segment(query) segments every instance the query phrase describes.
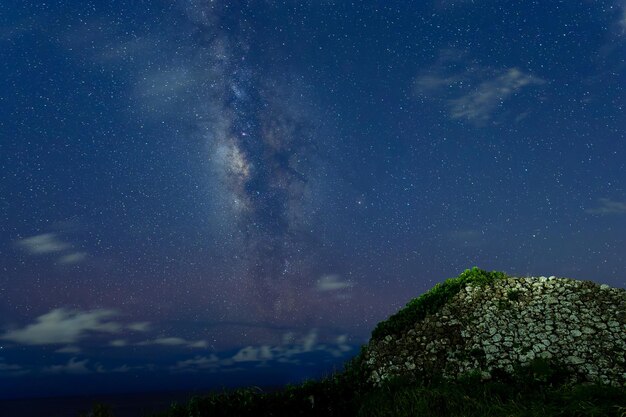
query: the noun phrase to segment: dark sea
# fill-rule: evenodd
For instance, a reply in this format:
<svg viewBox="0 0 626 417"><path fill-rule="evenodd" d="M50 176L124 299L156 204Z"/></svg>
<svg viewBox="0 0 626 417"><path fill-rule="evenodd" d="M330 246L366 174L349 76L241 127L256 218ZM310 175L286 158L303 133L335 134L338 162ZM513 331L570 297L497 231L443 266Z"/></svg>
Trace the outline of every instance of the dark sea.
<svg viewBox="0 0 626 417"><path fill-rule="evenodd" d="M166 410L173 402L186 403L196 393L184 392L159 392L155 393L141 393L114 395L44 398L36 398L5 400L0 400L0 417L77 417L82 413L86 413L92 409L94 403L104 403L111 407L112 414L116 417L141 417L156 412Z"/></svg>

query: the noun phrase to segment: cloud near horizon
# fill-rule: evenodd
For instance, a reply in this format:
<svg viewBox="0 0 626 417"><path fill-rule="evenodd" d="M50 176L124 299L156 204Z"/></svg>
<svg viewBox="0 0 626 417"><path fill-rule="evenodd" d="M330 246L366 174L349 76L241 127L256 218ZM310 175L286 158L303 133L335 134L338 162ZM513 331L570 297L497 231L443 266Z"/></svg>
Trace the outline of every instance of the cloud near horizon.
<svg viewBox="0 0 626 417"><path fill-rule="evenodd" d="M0 362L0 373L9 371L18 371L23 369L22 366L15 364L8 364Z"/></svg>
<svg viewBox="0 0 626 417"><path fill-rule="evenodd" d="M207 348L208 344L205 340L191 341L178 337L162 337L137 343L138 346L158 345L163 346L183 346L193 348ZM124 346L126 345L119 344L113 346Z"/></svg>
<svg viewBox="0 0 626 417"><path fill-rule="evenodd" d="M110 320L119 314L114 310L100 309L85 311L71 310L63 308L58 308L38 317L35 322L22 328L8 331L1 335L0 339L26 345L50 345L57 344L72 345L85 338L88 334L99 333L115 334L127 329L136 331L144 325L138 326L139 322L128 325Z"/></svg>
<svg viewBox="0 0 626 417"><path fill-rule="evenodd" d="M87 374L93 372L87 367L88 359L80 360L73 356L66 364L57 365L53 365L43 369L43 373L60 374L64 373L69 374Z"/></svg>
<svg viewBox="0 0 626 417"><path fill-rule="evenodd" d="M198 355L190 359L180 361L170 368L172 371L193 372L201 370L210 370L214 371L221 368L228 368L242 364L253 364L257 366L266 366L271 362L300 364L301 355L313 353L325 353L335 357L341 357L353 349L348 343L347 335L337 336L332 343L319 343L317 329L312 329L306 334L296 339L292 333L285 334L281 344L273 346L269 345L247 346L241 348L233 355L226 357L220 357L215 354L204 356Z"/></svg>

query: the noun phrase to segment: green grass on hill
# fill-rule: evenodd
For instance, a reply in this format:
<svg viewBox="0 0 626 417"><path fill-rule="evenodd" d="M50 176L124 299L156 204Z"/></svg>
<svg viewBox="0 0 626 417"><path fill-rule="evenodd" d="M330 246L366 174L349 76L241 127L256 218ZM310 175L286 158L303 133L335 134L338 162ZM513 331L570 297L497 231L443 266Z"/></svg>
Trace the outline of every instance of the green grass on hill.
<svg viewBox="0 0 626 417"><path fill-rule="evenodd" d="M400 334L410 329L415 323L424 319L426 315L436 313L451 298L459 292L464 287L471 283L479 285L486 285L498 279L504 279L509 277L505 274L497 271L488 272L475 267L465 271L457 277L448 279L441 283L436 284L432 289L420 296L411 300L408 304L386 320L379 323L372 332L372 340L380 340L389 335Z"/></svg>

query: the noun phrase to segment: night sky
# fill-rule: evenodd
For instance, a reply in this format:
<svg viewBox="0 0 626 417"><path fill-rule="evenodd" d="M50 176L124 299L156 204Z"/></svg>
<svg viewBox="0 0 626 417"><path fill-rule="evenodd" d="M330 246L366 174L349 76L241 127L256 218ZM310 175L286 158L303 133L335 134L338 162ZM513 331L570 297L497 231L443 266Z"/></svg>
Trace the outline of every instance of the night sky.
<svg viewBox="0 0 626 417"><path fill-rule="evenodd" d="M364 1L296 0L60 1L3 0L0 4L0 398L159 389L195 389L221 385L280 384L325 374L358 352L376 323L441 281L474 266L518 276L557 275L626 288L626 0L482 0Z"/></svg>

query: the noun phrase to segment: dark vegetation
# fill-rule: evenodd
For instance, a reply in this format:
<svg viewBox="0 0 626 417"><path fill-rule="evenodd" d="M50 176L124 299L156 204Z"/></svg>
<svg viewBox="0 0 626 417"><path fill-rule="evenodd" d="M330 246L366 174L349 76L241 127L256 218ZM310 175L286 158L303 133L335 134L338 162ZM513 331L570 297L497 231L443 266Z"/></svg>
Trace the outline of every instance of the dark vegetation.
<svg viewBox="0 0 626 417"><path fill-rule="evenodd" d="M376 389L367 383L360 353L345 365L343 372L333 374L319 381L308 381L299 385L290 385L281 391L266 393L257 388L247 388L193 397L187 404L172 404L169 410L149 417L315 416L396 417L548 417L552 416L573 417L626 417L626 389L594 384L569 384L570 371L543 359L536 359L527 367L517 367L513 376L502 372L495 372L491 380L483 381L477 372L469 373L457 381L448 381L435 377L416 381L397 378ZM496 279L506 278L505 273L487 272L475 268L435 286L432 290L408 303L406 307L377 326L372 335L372 339L380 339L388 335L401 333L414 322L435 311L469 282L486 285ZM100 405L89 415L95 417L114 417L107 408ZM516 301L518 295L508 294L509 301Z"/></svg>
<svg viewBox="0 0 626 417"><path fill-rule="evenodd" d="M550 417L626 417L626 389L593 384L579 385L560 384L532 377L534 372L527 369L526 380L522 377L515 383L503 381L481 381L479 374L469 374L462 380L455 382L440 381L423 384L396 379L381 388L367 388L357 383L352 384L337 374L321 381L310 381L297 386L289 386L280 392L264 393L256 389L243 389L194 397L186 405L174 404L168 410L149 417L245 417L274 416L409 417ZM92 417L113 417L112 413L101 413L107 409L100 408Z"/></svg>

